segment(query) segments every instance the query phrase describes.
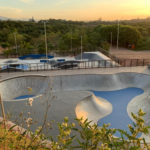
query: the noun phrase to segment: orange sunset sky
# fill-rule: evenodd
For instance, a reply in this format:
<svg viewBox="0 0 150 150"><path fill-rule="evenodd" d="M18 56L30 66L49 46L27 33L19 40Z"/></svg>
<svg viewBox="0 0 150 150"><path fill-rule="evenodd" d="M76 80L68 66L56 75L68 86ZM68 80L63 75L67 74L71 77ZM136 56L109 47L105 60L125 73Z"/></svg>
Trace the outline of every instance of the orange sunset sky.
<svg viewBox="0 0 150 150"><path fill-rule="evenodd" d="M11 18L31 18L32 16L36 19L46 19L53 18L57 19L78 20L90 21L91 20L96 20L100 18L103 20L115 20L120 19L118 20L137 18L142 18L149 17L150 15L150 0L0 0L0 16Z"/></svg>

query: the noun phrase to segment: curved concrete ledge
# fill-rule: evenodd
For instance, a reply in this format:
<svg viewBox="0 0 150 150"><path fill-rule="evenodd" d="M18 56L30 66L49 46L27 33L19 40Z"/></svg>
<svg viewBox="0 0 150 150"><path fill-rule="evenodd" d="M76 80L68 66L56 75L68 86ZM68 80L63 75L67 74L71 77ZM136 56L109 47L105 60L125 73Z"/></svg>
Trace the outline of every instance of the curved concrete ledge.
<svg viewBox="0 0 150 150"><path fill-rule="evenodd" d="M103 118L104 117L112 112L112 107L111 103L110 103L102 98L99 98L97 97L93 94L91 94L91 95L81 100L77 105L75 109L75 112L78 119L83 119L83 121L87 119L91 121L93 121L93 123L97 123L99 119Z"/></svg>
<svg viewBox="0 0 150 150"><path fill-rule="evenodd" d="M140 108L141 109L147 114L144 116L145 125L148 126L150 125L150 116L149 118L150 114L150 92L148 93L149 92L144 92L144 94L138 96L131 100L128 105L127 110L128 114L133 121L134 121L131 115L131 111L132 112L135 114L137 114ZM142 134L141 136L143 139L144 137L146 141L150 142L150 136L148 135L149 136Z"/></svg>
<svg viewBox="0 0 150 150"><path fill-rule="evenodd" d="M108 74L102 74L96 75L98 74L83 75L85 74L77 75L58 76L51 77L53 81L51 82L55 83L53 85L53 90L56 91L68 91L77 90L75 91L84 90L94 90L99 91L97 90L106 91L113 90L117 90L129 87L134 87L141 88L146 91L148 91L150 86L150 75L139 73L133 73L125 72L127 73Z"/></svg>

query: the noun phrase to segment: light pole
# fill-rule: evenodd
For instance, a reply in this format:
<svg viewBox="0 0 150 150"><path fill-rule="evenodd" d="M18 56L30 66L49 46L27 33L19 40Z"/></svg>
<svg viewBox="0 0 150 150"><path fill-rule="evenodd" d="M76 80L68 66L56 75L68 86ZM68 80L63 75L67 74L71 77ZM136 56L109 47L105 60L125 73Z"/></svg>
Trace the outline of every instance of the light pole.
<svg viewBox="0 0 150 150"><path fill-rule="evenodd" d="M45 44L46 56L47 60L48 59L47 50L48 49L47 46L47 38L46 27L46 23L44 21L44 25L45 37Z"/></svg>
<svg viewBox="0 0 150 150"><path fill-rule="evenodd" d="M16 56L18 53L17 42L16 33L14 31L14 37L16 50Z"/></svg>
<svg viewBox="0 0 150 150"><path fill-rule="evenodd" d="M110 49L112 48L112 36L113 36L111 31L110 40L111 44Z"/></svg>
<svg viewBox="0 0 150 150"><path fill-rule="evenodd" d="M118 23L117 34L117 50L119 47L119 31L120 33L119 25L119 21L118 19Z"/></svg>
<svg viewBox="0 0 150 150"><path fill-rule="evenodd" d="M82 42L82 35L81 38L81 61L82 59L82 53L83 49Z"/></svg>
<svg viewBox="0 0 150 150"><path fill-rule="evenodd" d="M71 32L71 42L70 40L71 44L71 53L72 51L72 29Z"/></svg>

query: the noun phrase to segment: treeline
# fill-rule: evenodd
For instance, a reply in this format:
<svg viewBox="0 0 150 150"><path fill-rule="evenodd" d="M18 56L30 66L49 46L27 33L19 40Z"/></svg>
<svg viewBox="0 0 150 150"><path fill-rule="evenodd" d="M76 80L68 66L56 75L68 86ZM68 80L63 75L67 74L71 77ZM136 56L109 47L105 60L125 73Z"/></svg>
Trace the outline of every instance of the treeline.
<svg viewBox="0 0 150 150"><path fill-rule="evenodd" d="M5 49L3 54L7 56L12 55L23 55L31 53L36 53L45 54L45 47L44 26L44 22L46 22L47 38L48 48L48 52L56 52L63 53L68 52L77 54L80 50L81 46L81 35L82 37L83 51L94 51L99 49L100 47L108 51L111 45L116 47L117 38L118 26L117 22L105 22L101 21L95 22L84 22L72 21L49 19L51 20L43 20L36 22L34 20L26 21L0 21L0 46ZM146 20L144 23L143 19L141 22L133 21L121 21L119 24L119 46L124 47L138 49L150 49L150 20Z"/></svg>

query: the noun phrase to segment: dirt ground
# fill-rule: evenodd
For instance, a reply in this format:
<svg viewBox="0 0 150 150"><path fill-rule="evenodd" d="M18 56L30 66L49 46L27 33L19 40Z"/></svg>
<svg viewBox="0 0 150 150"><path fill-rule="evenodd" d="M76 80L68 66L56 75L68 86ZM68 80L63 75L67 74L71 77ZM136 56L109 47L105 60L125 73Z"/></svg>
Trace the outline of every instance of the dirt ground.
<svg viewBox="0 0 150 150"><path fill-rule="evenodd" d="M115 48L112 48L110 51L110 55L111 54L115 56L122 59L150 59L150 50L142 51L137 51L120 48L118 49Z"/></svg>

